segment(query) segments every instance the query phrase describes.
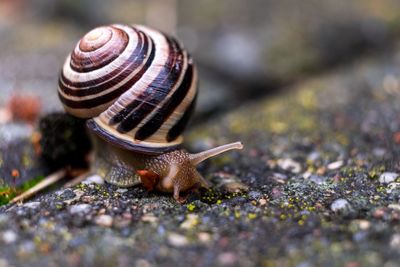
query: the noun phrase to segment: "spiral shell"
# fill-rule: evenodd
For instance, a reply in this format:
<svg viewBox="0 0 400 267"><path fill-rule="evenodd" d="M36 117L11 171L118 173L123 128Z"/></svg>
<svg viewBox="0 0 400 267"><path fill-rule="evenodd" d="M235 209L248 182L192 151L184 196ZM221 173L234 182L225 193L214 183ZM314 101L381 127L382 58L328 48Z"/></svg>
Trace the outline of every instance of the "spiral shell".
<svg viewBox="0 0 400 267"><path fill-rule="evenodd" d="M89 128L107 140L117 145L130 150L153 154L162 153L176 148L183 140L182 133L194 109L197 92L197 72L191 58L183 47L173 38L160 32L141 25L110 25L96 28L85 35L78 43L73 51L67 58L60 75L58 93L66 111L78 117L85 118L91 118L87 124Z"/></svg>

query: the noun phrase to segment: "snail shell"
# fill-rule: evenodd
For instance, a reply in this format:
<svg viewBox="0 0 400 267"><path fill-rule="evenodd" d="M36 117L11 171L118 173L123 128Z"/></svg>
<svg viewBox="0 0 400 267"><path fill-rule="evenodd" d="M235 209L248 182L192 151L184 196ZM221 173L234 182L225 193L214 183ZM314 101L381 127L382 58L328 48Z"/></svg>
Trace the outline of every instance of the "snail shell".
<svg viewBox="0 0 400 267"><path fill-rule="evenodd" d="M183 140L182 133L194 109L197 93L197 72L192 60L186 51L174 38L147 27L138 25L130 26L115 24L94 29L85 35L78 43L73 51L67 58L60 75L58 93L66 111L75 116L88 119L87 126L98 136L92 136L95 147L95 159L92 165L94 172L100 175L109 183L125 187L132 186L140 182L146 189L173 193L175 199L182 203L187 199L179 194L182 192L189 192L201 186L207 187L208 183L195 168L199 163L209 158L233 149L242 149L243 145L239 142L227 144L198 153L192 154L183 149L177 149Z"/></svg>
<svg viewBox="0 0 400 267"><path fill-rule="evenodd" d="M194 109L197 92L197 71L190 56L178 41L172 37L147 27L139 25L130 26L115 24L93 29L80 40L71 54L67 58L60 74L58 93L66 111L78 117L85 118L91 118L87 123L88 127L101 137L114 144L128 150L149 154L159 154L176 149L183 142L182 133Z"/></svg>

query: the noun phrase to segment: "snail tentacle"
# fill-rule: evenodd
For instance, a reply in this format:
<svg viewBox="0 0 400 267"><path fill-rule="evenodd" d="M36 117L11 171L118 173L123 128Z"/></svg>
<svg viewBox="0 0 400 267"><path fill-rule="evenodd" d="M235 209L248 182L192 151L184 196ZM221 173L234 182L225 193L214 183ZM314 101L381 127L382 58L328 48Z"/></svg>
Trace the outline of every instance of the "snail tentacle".
<svg viewBox="0 0 400 267"><path fill-rule="evenodd" d="M220 154L230 150L238 149L242 149L244 145L240 142L235 142L233 143L227 144L210 149L209 150L190 155L190 160L195 167L197 165L203 161L211 157L213 157Z"/></svg>

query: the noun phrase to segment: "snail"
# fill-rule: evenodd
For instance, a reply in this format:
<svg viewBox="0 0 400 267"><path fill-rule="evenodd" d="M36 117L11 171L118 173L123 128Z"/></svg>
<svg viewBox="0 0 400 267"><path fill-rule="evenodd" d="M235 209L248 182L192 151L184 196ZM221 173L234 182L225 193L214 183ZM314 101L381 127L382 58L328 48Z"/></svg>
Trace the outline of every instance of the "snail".
<svg viewBox="0 0 400 267"><path fill-rule="evenodd" d="M197 82L198 76L196 68L190 55L175 38L145 26L113 24L96 28L87 33L78 43L66 60L60 74L58 88L58 95L66 111L76 117L87 119L86 125L92 134L96 152L96 159L92 168L109 183L124 187L128 187L140 183L149 191L154 190L173 193L174 198L179 202L185 202L187 195L182 194L201 187L209 187L208 183L196 169L196 165L206 159L232 149L242 149L242 144L238 142L220 146L200 153L191 154L180 147L183 140L182 134L194 110L197 94Z"/></svg>

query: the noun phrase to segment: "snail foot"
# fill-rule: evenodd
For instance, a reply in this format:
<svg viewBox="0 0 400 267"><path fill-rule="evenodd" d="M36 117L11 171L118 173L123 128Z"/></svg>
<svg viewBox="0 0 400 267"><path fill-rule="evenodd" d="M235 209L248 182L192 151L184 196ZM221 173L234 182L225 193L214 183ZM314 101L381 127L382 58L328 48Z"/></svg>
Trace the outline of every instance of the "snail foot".
<svg viewBox="0 0 400 267"><path fill-rule="evenodd" d="M174 192L173 196L176 201L181 204L184 204L188 198L189 194L186 193L183 195L180 194L180 190L179 186L175 186L174 188Z"/></svg>
<svg viewBox="0 0 400 267"><path fill-rule="evenodd" d="M174 189L174 199L181 204L184 204L187 200L190 195L194 193L198 194L200 188L204 188L204 186L202 183L198 182L199 183L195 183L192 187L188 189L183 192L181 192L178 186L175 186Z"/></svg>

